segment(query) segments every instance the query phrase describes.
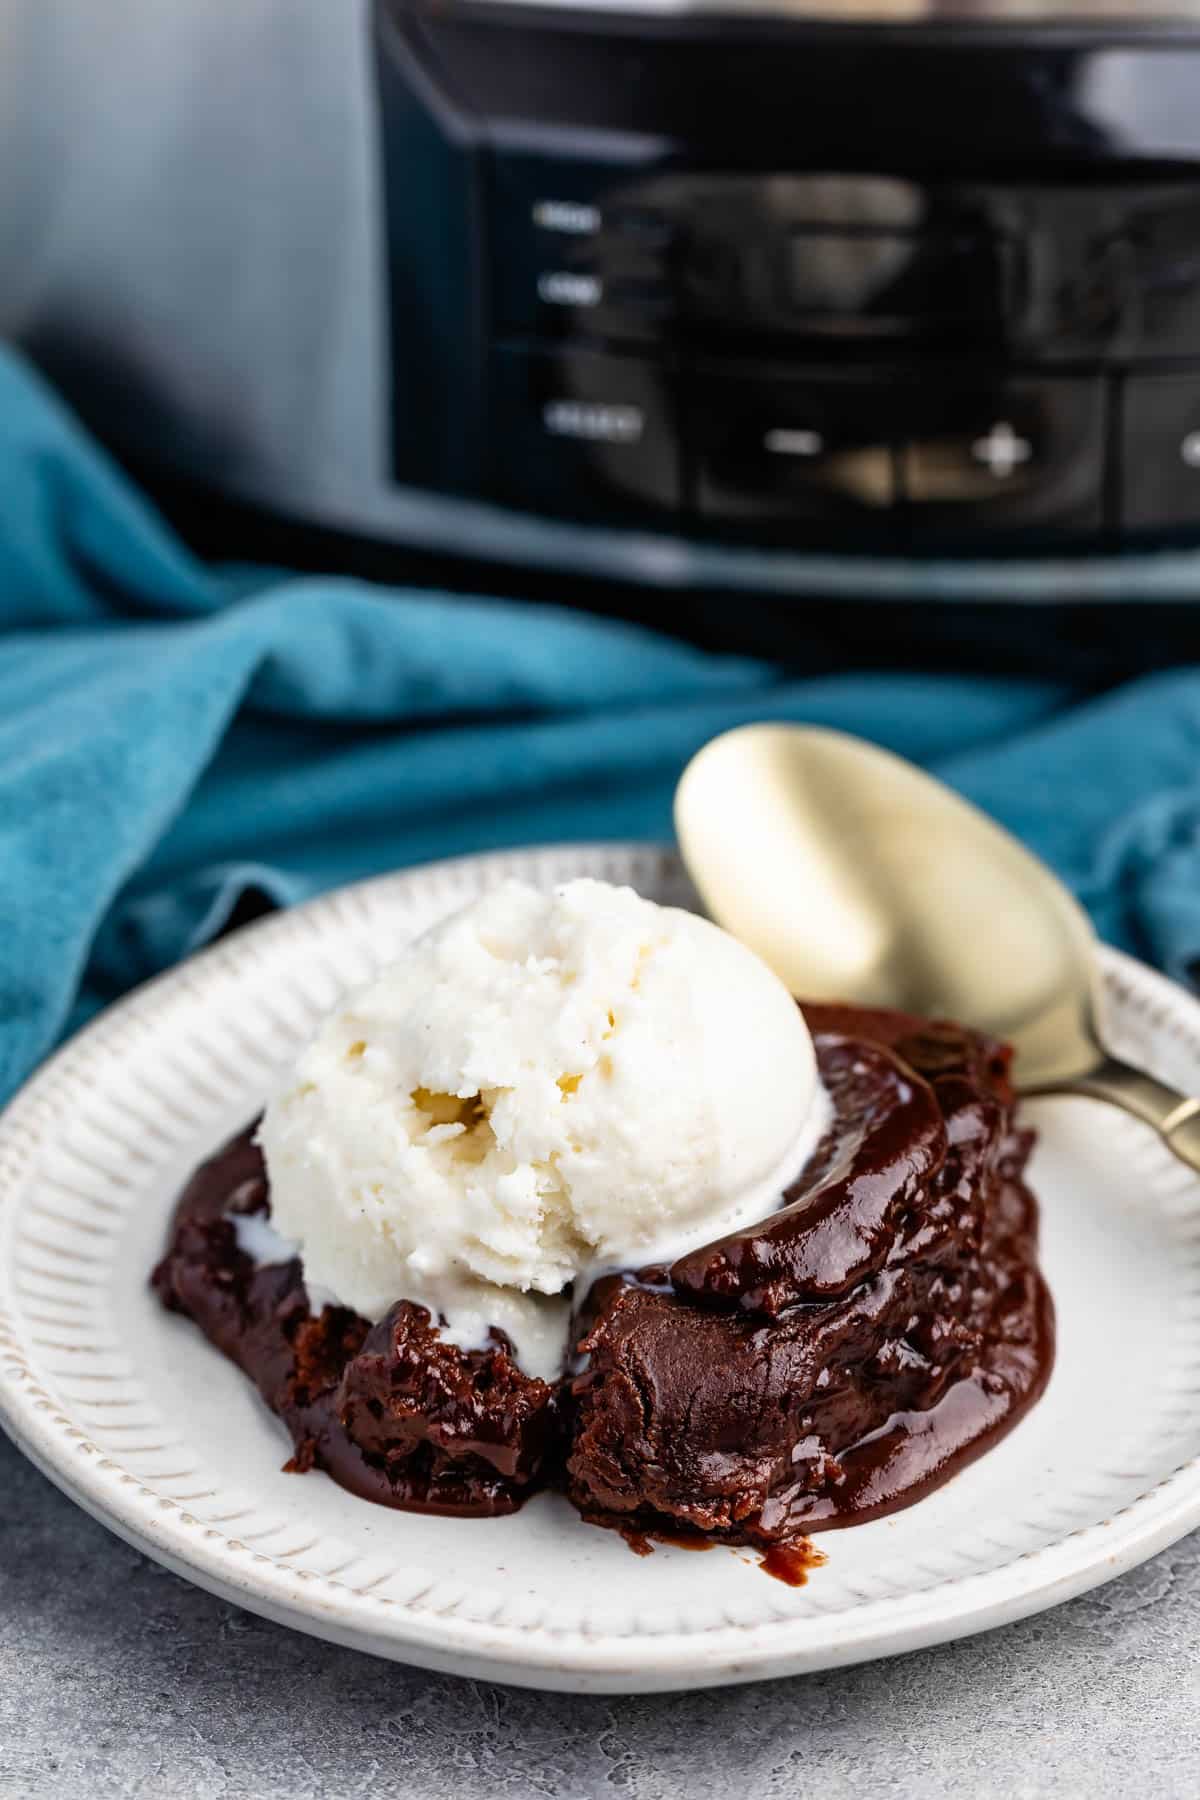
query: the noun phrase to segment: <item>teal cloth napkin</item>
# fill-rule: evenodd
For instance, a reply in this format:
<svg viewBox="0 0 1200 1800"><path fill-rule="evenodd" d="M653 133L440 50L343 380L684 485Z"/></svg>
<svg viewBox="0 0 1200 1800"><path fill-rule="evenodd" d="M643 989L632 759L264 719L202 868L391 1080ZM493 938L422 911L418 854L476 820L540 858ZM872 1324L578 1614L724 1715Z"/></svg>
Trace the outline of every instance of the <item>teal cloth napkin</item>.
<svg viewBox="0 0 1200 1800"><path fill-rule="evenodd" d="M672 788L685 761L710 735L749 719L775 718L824 723L864 734L936 770L1022 835L1069 879L1105 936L1179 972L1200 955L1200 672L1183 669L1083 703L1062 681L888 673L819 676L767 662L706 653L665 636L583 613L260 570L206 567L192 557L27 366L0 350L0 1098L6 1097L59 1036L108 1000L216 934L248 887L286 905L347 880L445 855L527 842L669 835Z"/></svg>

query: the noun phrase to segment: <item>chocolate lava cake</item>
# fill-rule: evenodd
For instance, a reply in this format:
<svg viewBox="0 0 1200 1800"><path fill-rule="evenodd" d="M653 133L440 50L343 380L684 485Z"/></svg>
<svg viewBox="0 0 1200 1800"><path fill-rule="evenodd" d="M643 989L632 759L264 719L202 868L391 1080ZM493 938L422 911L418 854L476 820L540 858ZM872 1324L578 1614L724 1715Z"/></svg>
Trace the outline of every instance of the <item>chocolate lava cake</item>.
<svg viewBox="0 0 1200 1800"><path fill-rule="evenodd" d="M1008 1432L1043 1392L1053 1360L1053 1307L1037 1265L1037 1206L1022 1177L1034 1139L1015 1125L1007 1048L957 1025L847 1007L804 1007L835 1119L804 1173L764 1220L661 1267L603 1277L580 1299L570 1366L555 1385L524 1375L499 1332L487 1348L467 1351L442 1341L427 1310L401 1299L375 1323L337 1306L311 1307L300 1260L260 1267L240 1244L236 1215L270 1216L269 1184L251 1127L195 1172L178 1202L168 1249L152 1280L165 1306L190 1316L212 1342L246 1372L292 1436L294 1470L322 1469L357 1495L398 1507L471 1517L512 1512L537 1487L560 1485L587 1519L632 1533L697 1536L770 1548L804 1532L870 1518L914 1501Z"/></svg>

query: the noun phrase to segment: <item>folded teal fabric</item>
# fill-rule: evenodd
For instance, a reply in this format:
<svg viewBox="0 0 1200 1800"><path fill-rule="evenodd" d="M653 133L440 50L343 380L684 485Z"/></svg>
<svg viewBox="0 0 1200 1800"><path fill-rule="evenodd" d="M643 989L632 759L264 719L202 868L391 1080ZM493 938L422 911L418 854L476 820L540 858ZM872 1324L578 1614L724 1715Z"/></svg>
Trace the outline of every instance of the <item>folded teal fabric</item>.
<svg viewBox="0 0 1200 1800"><path fill-rule="evenodd" d="M1182 669L1085 703L1061 681L882 673L805 677L802 669L704 652L672 638L580 612L198 563L27 366L0 350L0 1097L6 1097L67 1028L216 934L247 887L285 905L344 881L435 857L527 842L669 836L672 788L685 761L710 735L750 719L775 718L829 724L866 735L938 771L1022 835L1072 882L1105 936L1181 972L1200 955L1200 672Z"/></svg>

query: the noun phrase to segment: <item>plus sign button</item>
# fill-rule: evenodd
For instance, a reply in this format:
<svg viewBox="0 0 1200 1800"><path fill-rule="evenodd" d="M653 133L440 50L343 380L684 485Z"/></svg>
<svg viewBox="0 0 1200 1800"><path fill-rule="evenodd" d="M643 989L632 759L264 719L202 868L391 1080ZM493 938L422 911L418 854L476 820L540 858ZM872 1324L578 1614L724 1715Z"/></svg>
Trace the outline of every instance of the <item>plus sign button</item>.
<svg viewBox="0 0 1200 1800"><path fill-rule="evenodd" d="M995 423L988 432L971 445L971 456L997 480L1009 480L1027 463L1033 459L1034 447L1030 440L1016 432L1010 422L1006 420Z"/></svg>
<svg viewBox="0 0 1200 1800"><path fill-rule="evenodd" d="M922 388L914 398L914 428L901 456L902 497L913 535L966 539L980 532L1087 532L1101 525L1106 445L1105 393L1099 380L1066 377L973 383L950 376Z"/></svg>

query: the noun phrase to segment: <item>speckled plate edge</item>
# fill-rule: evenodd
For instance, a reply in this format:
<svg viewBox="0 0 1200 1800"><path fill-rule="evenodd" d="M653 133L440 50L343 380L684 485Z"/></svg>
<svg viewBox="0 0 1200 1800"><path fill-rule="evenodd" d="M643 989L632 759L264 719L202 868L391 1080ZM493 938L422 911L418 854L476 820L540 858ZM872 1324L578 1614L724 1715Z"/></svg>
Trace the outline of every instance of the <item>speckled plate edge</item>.
<svg viewBox="0 0 1200 1800"><path fill-rule="evenodd" d="M510 1626L426 1612L299 1571L196 1525L184 1506L123 1474L40 1382L37 1360L22 1340L0 1265L0 1421L17 1444L52 1481L116 1534L174 1571L230 1601L286 1624L353 1647L457 1674L580 1691L646 1691L728 1683L842 1665L992 1628L1072 1597L1131 1568L1200 1524L1200 1459L1192 1457L1108 1517L993 1568L819 1618L782 1618L716 1630L616 1637ZM359 896L384 896L399 912L408 898L419 915L435 893L441 906L513 874L544 883L584 873L625 880L659 895L684 896L682 874L670 852L641 845L581 845L464 858L358 884L247 928L127 997L51 1058L0 1117L0 1223L15 1204L56 1098L120 1051L124 1031L178 1004L181 983L200 1006L207 983L255 954L336 926L339 907ZM1158 1044L1178 1074L1181 1057L1200 1084L1200 1006L1178 987L1129 958L1105 949L1102 968L1116 1027L1128 1026L1152 1053Z"/></svg>

